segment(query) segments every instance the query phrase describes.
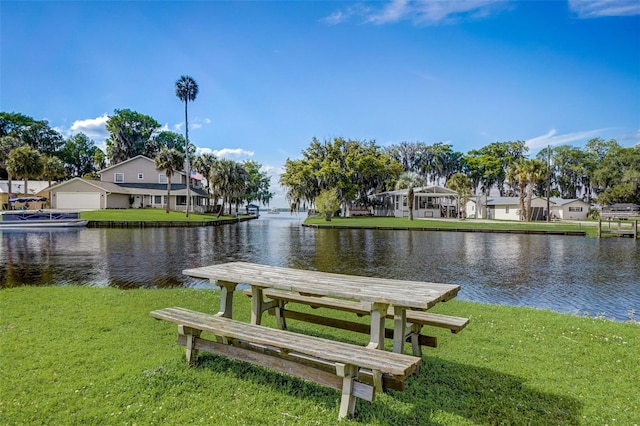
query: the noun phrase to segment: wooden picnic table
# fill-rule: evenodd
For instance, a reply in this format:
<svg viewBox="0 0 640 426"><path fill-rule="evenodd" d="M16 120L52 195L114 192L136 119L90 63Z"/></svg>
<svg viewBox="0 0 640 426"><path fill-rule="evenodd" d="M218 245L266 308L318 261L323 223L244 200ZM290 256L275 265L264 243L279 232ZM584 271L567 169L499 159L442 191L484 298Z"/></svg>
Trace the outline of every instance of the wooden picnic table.
<svg viewBox="0 0 640 426"><path fill-rule="evenodd" d="M340 274L280 267L244 262L231 262L183 270L184 274L195 278L209 279L212 284L220 287L222 291L218 316L232 318L233 293L239 283L251 286L252 296L252 310L251 323L257 325L261 323L262 313L272 305L276 308L277 302L264 302L263 289L273 289L289 291L311 296L324 296L354 300L362 303L362 309L370 312L371 323L369 348L384 349L385 323L388 308L392 307L394 314L394 352L402 353L406 331L406 314L408 309L426 310L438 303L454 298L461 287L456 285Z"/></svg>

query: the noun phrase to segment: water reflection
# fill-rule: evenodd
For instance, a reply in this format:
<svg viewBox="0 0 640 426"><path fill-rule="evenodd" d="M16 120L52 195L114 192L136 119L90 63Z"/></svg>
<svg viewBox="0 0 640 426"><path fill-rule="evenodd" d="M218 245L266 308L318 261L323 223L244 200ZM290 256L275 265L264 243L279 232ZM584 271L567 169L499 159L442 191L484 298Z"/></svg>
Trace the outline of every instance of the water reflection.
<svg viewBox="0 0 640 426"><path fill-rule="evenodd" d="M258 220L228 226L199 228L115 229L88 229L57 231L0 231L0 287L30 285L64 285L75 284L124 288L209 287L209 283L182 275L182 269L229 261L241 260L288 267L393 278L462 284L459 298L494 303L548 308L563 312L588 312L592 315L602 313L620 320L629 319L629 309L640 313L640 255L638 242L630 239L597 239L574 237L410 231L313 229L300 227L303 218L281 214L262 217Z"/></svg>

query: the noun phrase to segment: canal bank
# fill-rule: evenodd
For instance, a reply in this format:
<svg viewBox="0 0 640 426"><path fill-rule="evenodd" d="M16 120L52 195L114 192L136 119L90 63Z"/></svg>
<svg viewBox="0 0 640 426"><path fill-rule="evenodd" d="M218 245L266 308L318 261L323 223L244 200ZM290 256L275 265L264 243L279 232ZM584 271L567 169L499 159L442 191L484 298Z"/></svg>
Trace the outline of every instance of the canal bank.
<svg viewBox="0 0 640 426"><path fill-rule="evenodd" d="M491 233L514 234L537 235L553 235L576 236L586 236L586 231L574 230L547 230L525 229L501 229L479 228L436 227L404 226L385 226L363 225L351 225L313 224L303 223L302 226L313 228L338 229L359 229L382 230L427 231L459 232L474 233Z"/></svg>
<svg viewBox="0 0 640 426"><path fill-rule="evenodd" d="M256 216L244 216L235 218L199 221L139 221L121 220L117 221L109 220L92 220L88 221L87 226L89 228L153 228L194 227L203 227L227 225L253 220L259 218Z"/></svg>

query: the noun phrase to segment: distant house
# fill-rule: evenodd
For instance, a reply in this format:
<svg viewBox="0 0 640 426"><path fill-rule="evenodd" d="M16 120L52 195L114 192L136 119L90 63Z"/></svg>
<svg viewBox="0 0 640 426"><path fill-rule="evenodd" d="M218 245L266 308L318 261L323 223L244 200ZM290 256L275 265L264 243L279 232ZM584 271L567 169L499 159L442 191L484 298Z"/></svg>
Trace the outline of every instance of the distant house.
<svg viewBox="0 0 640 426"><path fill-rule="evenodd" d="M156 169L154 160L141 155L99 171L100 181L91 180L80 178L75 178L50 188L51 196L51 206L56 209L91 210L114 208L166 208L167 202L172 210L186 210L186 173L179 171L174 172L171 178L171 188L170 199L167 199L167 186L168 180L164 171ZM201 181L196 175L192 175L190 193L192 200L193 211L205 211L208 198L207 192L202 188Z"/></svg>
<svg viewBox="0 0 640 426"><path fill-rule="evenodd" d="M522 217L519 197L488 197L484 196L475 196L468 200L465 207L468 218L483 218L503 220L521 220ZM590 209L590 204L578 199L565 199L554 197L550 197L549 204L552 219L576 220L581 219L586 219ZM546 220L547 214L547 199L543 197L533 197L531 201L531 211L533 220Z"/></svg>
<svg viewBox="0 0 640 426"><path fill-rule="evenodd" d="M24 180L18 179L13 179L11 183L11 187L10 189L8 180L4 180L0 181L0 210L9 210L9 198L15 197L36 196L49 198L49 194L46 190L49 185L48 181L43 181L27 180L27 190L25 193ZM45 207L45 202L34 202L30 204L30 208L34 208L36 209ZM14 205L14 207L23 207L19 205Z"/></svg>
<svg viewBox="0 0 640 426"><path fill-rule="evenodd" d="M441 186L434 185L418 188L414 188L414 193L413 214L414 218L453 218L457 217L457 201L458 197L457 192ZM384 192L372 196L373 207L373 216L384 216L409 217L408 198L408 189Z"/></svg>
<svg viewBox="0 0 640 426"><path fill-rule="evenodd" d="M566 199L551 197L550 200L550 205L552 218L557 217L558 219L573 220L586 219L591 208L590 204L579 199ZM546 198L538 198L539 201L544 201L546 209Z"/></svg>

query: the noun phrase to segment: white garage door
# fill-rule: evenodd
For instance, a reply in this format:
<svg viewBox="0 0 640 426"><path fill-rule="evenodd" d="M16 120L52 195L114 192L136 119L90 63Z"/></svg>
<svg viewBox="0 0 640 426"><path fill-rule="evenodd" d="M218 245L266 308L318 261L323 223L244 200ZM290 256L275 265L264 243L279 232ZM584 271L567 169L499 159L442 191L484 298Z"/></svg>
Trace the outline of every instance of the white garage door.
<svg viewBox="0 0 640 426"><path fill-rule="evenodd" d="M72 209L76 210L80 209L93 210L101 209L100 200L100 193L80 193L76 192L70 193L62 192L58 192L56 196L57 197L57 201L56 205L58 209Z"/></svg>

